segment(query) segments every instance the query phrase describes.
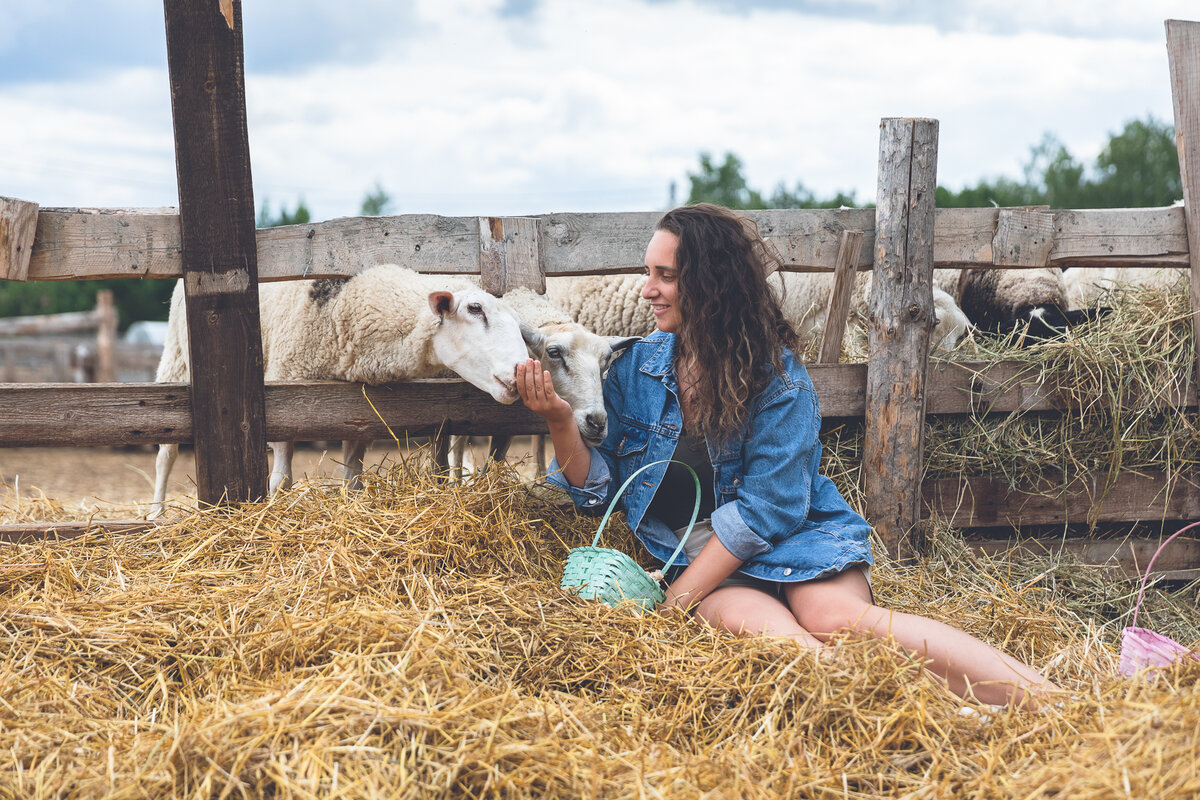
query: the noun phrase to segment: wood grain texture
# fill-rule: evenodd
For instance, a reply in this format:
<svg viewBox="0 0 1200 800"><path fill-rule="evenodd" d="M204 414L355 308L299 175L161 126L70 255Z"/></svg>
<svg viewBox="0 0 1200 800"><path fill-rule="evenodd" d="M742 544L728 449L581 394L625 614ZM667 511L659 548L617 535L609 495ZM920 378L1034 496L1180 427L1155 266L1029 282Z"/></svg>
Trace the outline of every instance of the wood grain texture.
<svg viewBox="0 0 1200 800"><path fill-rule="evenodd" d="M350 276L377 264L394 263L425 273L479 274L479 218L405 215L390 217L357 217L256 230L259 281ZM176 279L183 273L178 215L172 209L40 209L27 278L34 281L139 277ZM1053 211L1054 234L1048 258L1049 266L1186 266L1189 262L1183 208ZM634 213L556 214L528 218L536 221L541 263L546 276L639 271L646 243L659 214ZM874 217L872 209L804 210L747 211L761 225L791 271L832 271L842 231L859 228L868 242L875 242ZM1033 268L1037 259L1029 256L993 255L1003 209L937 209L933 258L936 268L987 268L1012 259L1009 268ZM872 248L864 248L856 269L871 269ZM1011 217L1001 241L1011 241Z"/></svg>
<svg viewBox="0 0 1200 800"><path fill-rule="evenodd" d="M267 491L262 346L259 319L255 219L245 101L241 11L240 0L232 0L232 26L216 0L165 0L168 59L180 204L180 228L190 356L193 425L202 435L195 436L197 495L202 504L256 500Z"/></svg>
<svg viewBox="0 0 1200 800"><path fill-rule="evenodd" d="M868 308L868 353L862 479L867 515L891 557L904 560L914 556L920 548L915 538L920 514L920 480L923 464L926 365L934 319L932 294L934 218L938 124L936 120L885 119L881 124L873 279Z"/></svg>
<svg viewBox="0 0 1200 800"><path fill-rule="evenodd" d="M1200 490L1195 483L1161 473L1124 474L1113 486L1107 486L1107 474L1101 473L1080 484L1074 484L1065 492L1058 476L1031 476L1012 485L1005 477L976 476L925 481L923 490L925 514L934 513L955 527L1016 527L1072 523L1087 524L1098 522L1146 522L1200 519Z"/></svg>
<svg viewBox="0 0 1200 800"><path fill-rule="evenodd" d="M838 363L846 326L850 311L856 268L862 252L863 232L859 230L843 231L834 272L834 284L827 305L817 363L822 364Z"/></svg>
<svg viewBox="0 0 1200 800"><path fill-rule="evenodd" d="M1178 155L1183 192L1185 224L1189 242L1190 288L1192 308L1192 325L1194 340L1200 342L1200 269L1195 268L1200 262L1200 196L1200 23L1175 20L1165 22ZM1200 391L1200 358L1194 372L1194 386Z"/></svg>
<svg viewBox="0 0 1200 800"><path fill-rule="evenodd" d="M27 280L38 218L38 204L12 198L0 197L0 280Z"/></svg>
<svg viewBox="0 0 1200 800"><path fill-rule="evenodd" d="M539 235L537 221L531 218L503 217L480 217L479 222L479 270L481 284L485 290L495 295L500 296L517 287L526 287L540 294L545 294L545 279L540 260Z"/></svg>

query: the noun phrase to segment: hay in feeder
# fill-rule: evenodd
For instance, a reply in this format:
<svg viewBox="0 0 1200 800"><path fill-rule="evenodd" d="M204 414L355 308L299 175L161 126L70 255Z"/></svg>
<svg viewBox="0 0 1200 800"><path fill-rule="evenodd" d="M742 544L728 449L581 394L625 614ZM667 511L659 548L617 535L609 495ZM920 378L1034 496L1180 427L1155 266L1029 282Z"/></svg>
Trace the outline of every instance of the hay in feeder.
<svg viewBox="0 0 1200 800"><path fill-rule="evenodd" d="M0 797L683 797L1063 797L1193 796L1200 788L1189 736L1200 722L1200 668L1184 664L1151 681L1116 678L1116 637L1133 599L1099 570L1042 559L991 561L966 551L954 536L934 534L935 554L919 567L880 563L872 575L882 604L950 621L1045 670L1073 694L1042 712L999 711L960 701L885 642L846 639L819 657L783 640L731 637L677 616L639 615L565 594L556 585L567 549L589 539L597 522L529 491L511 470L494 468L467 484L445 485L407 460L383 475L368 475L365 492L345 495L335 484L306 483L261 505L200 513L141 535L0 547L0 631L7 655L0 669ZM1194 608L1155 588L1143 608L1143 620L1187 643L1200 639ZM612 544L644 558L624 525L612 525Z"/></svg>

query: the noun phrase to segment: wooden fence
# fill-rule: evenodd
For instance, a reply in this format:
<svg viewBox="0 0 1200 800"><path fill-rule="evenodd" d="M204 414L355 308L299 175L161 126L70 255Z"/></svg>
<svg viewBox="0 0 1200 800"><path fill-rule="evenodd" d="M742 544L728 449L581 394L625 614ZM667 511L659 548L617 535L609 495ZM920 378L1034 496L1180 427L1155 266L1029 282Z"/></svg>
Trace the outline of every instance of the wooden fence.
<svg viewBox="0 0 1200 800"><path fill-rule="evenodd" d="M153 380L162 348L151 343L127 341L118 337L118 317L111 289L97 292L96 306L93 310L6 318L0 318L0 383L57 383L128 382Z"/></svg>
<svg viewBox="0 0 1200 800"><path fill-rule="evenodd" d="M266 441L388 437L390 429L420 437L443 429L468 435L544 433L542 420L519 405L503 406L462 381L424 380L371 388L341 383L263 384L257 301L258 281L347 276L378 263L396 263L422 272L476 274L497 294L517 285L543 286L547 276L641 271L644 246L659 212L464 218L423 215L344 219L254 231L241 62L240 3L167 1L167 30L180 183L180 209L39 209L34 203L0 198L0 279L185 278L193 372L192 384L0 385L0 446L196 443L198 497L205 503L245 500L266 494ZM1200 24L1168 21L1167 28L1185 206L1128 210L934 209L938 122L918 119L885 119L881 125L878 199L876 209L749 211L793 271L832 271L846 231L862 231L866 245L841 257L858 269L875 269L868 364L810 366L825 418L865 418L863 482L870 517L892 554L911 555L918 543L911 537L922 515L939 514L961 527L1038 526L1088 518L1094 521L1189 521L1200 517L1200 489L1177 479L1169 495L1155 476L1129 476L1095 508L1088 492L1048 502L1036 486L1016 487L985 478L921 483L924 416L1062 409L1060 397L1037 384L1016 382L1017 364L954 364L927 371L933 268L1019 268L1087 266L1191 267L1200 237L1195 201L1200 191ZM1054 541L1031 544L1136 569L1157 544L1156 539ZM1182 577L1200 568L1200 543L1189 539L1159 557L1164 573ZM0 535L76 535L82 526L37 526ZM1180 414L1196 410L1194 378L1176 404ZM1200 308L1200 272L1191 272L1193 308ZM105 523L116 531L139 523ZM990 551L1012 543L979 544ZM215 82L206 65L219 64Z"/></svg>

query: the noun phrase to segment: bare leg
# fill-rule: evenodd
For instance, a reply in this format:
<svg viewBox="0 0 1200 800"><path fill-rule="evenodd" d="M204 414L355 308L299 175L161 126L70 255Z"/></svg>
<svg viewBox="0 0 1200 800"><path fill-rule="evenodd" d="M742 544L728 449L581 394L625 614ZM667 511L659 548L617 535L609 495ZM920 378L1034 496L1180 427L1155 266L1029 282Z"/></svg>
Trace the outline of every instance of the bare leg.
<svg viewBox="0 0 1200 800"><path fill-rule="evenodd" d="M342 477L347 483L347 488L354 489L361 489L361 476L365 451L371 440L344 440L343 444L342 457Z"/></svg>
<svg viewBox="0 0 1200 800"><path fill-rule="evenodd" d="M273 453L272 468L269 481L269 493L272 497L281 488L285 490L291 487L292 481L292 467L294 452L294 442L272 442L271 446Z"/></svg>
<svg viewBox="0 0 1200 800"><path fill-rule="evenodd" d="M880 638L891 637L907 651L917 653L927 661L926 668L946 681L948 688L962 697L973 697L985 703L1038 705L1036 694L1059 689L1037 671L965 632L941 622L911 614L890 611L872 604L868 582L860 569L849 569L832 578L789 585L786 590L788 604L801 625L819 639L827 640L832 633L848 628Z"/></svg>
<svg viewBox="0 0 1200 800"><path fill-rule="evenodd" d="M168 479L178 455L179 449L179 444L161 444L156 459L156 473L154 497L147 519L153 519L160 517L164 512Z"/></svg>
<svg viewBox="0 0 1200 800"><path fill-rule="evenodd" d="M760 590L745 586L730 586L715 589L697 605L696 614L712 626L729 631L737 635L761 635L790 638L812 648L819 648L822 643L802 627L789 609L782 601Z"/></svg>

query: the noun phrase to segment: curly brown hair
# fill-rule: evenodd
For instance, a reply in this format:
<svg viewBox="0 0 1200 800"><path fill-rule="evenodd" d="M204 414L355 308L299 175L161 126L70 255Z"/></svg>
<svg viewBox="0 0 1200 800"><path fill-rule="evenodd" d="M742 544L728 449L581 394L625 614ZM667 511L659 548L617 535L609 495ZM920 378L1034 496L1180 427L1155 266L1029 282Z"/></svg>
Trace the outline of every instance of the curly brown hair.
<svg viewBox="0 0 1200 800"><path fill-rule="evenodd" d="M682 320L677 336L676 357L699 365L702 377L687 389L692 420L705 433L722 442L747 422L751 404L772 378L772 374L783 369L781 360L783 348L795 349L797 336L783 315L777 299L766 278L780 264L777 256L766 246L753 220L713 204L697 204L669 210L655 226L677 236L678 301Z"/></svg>

